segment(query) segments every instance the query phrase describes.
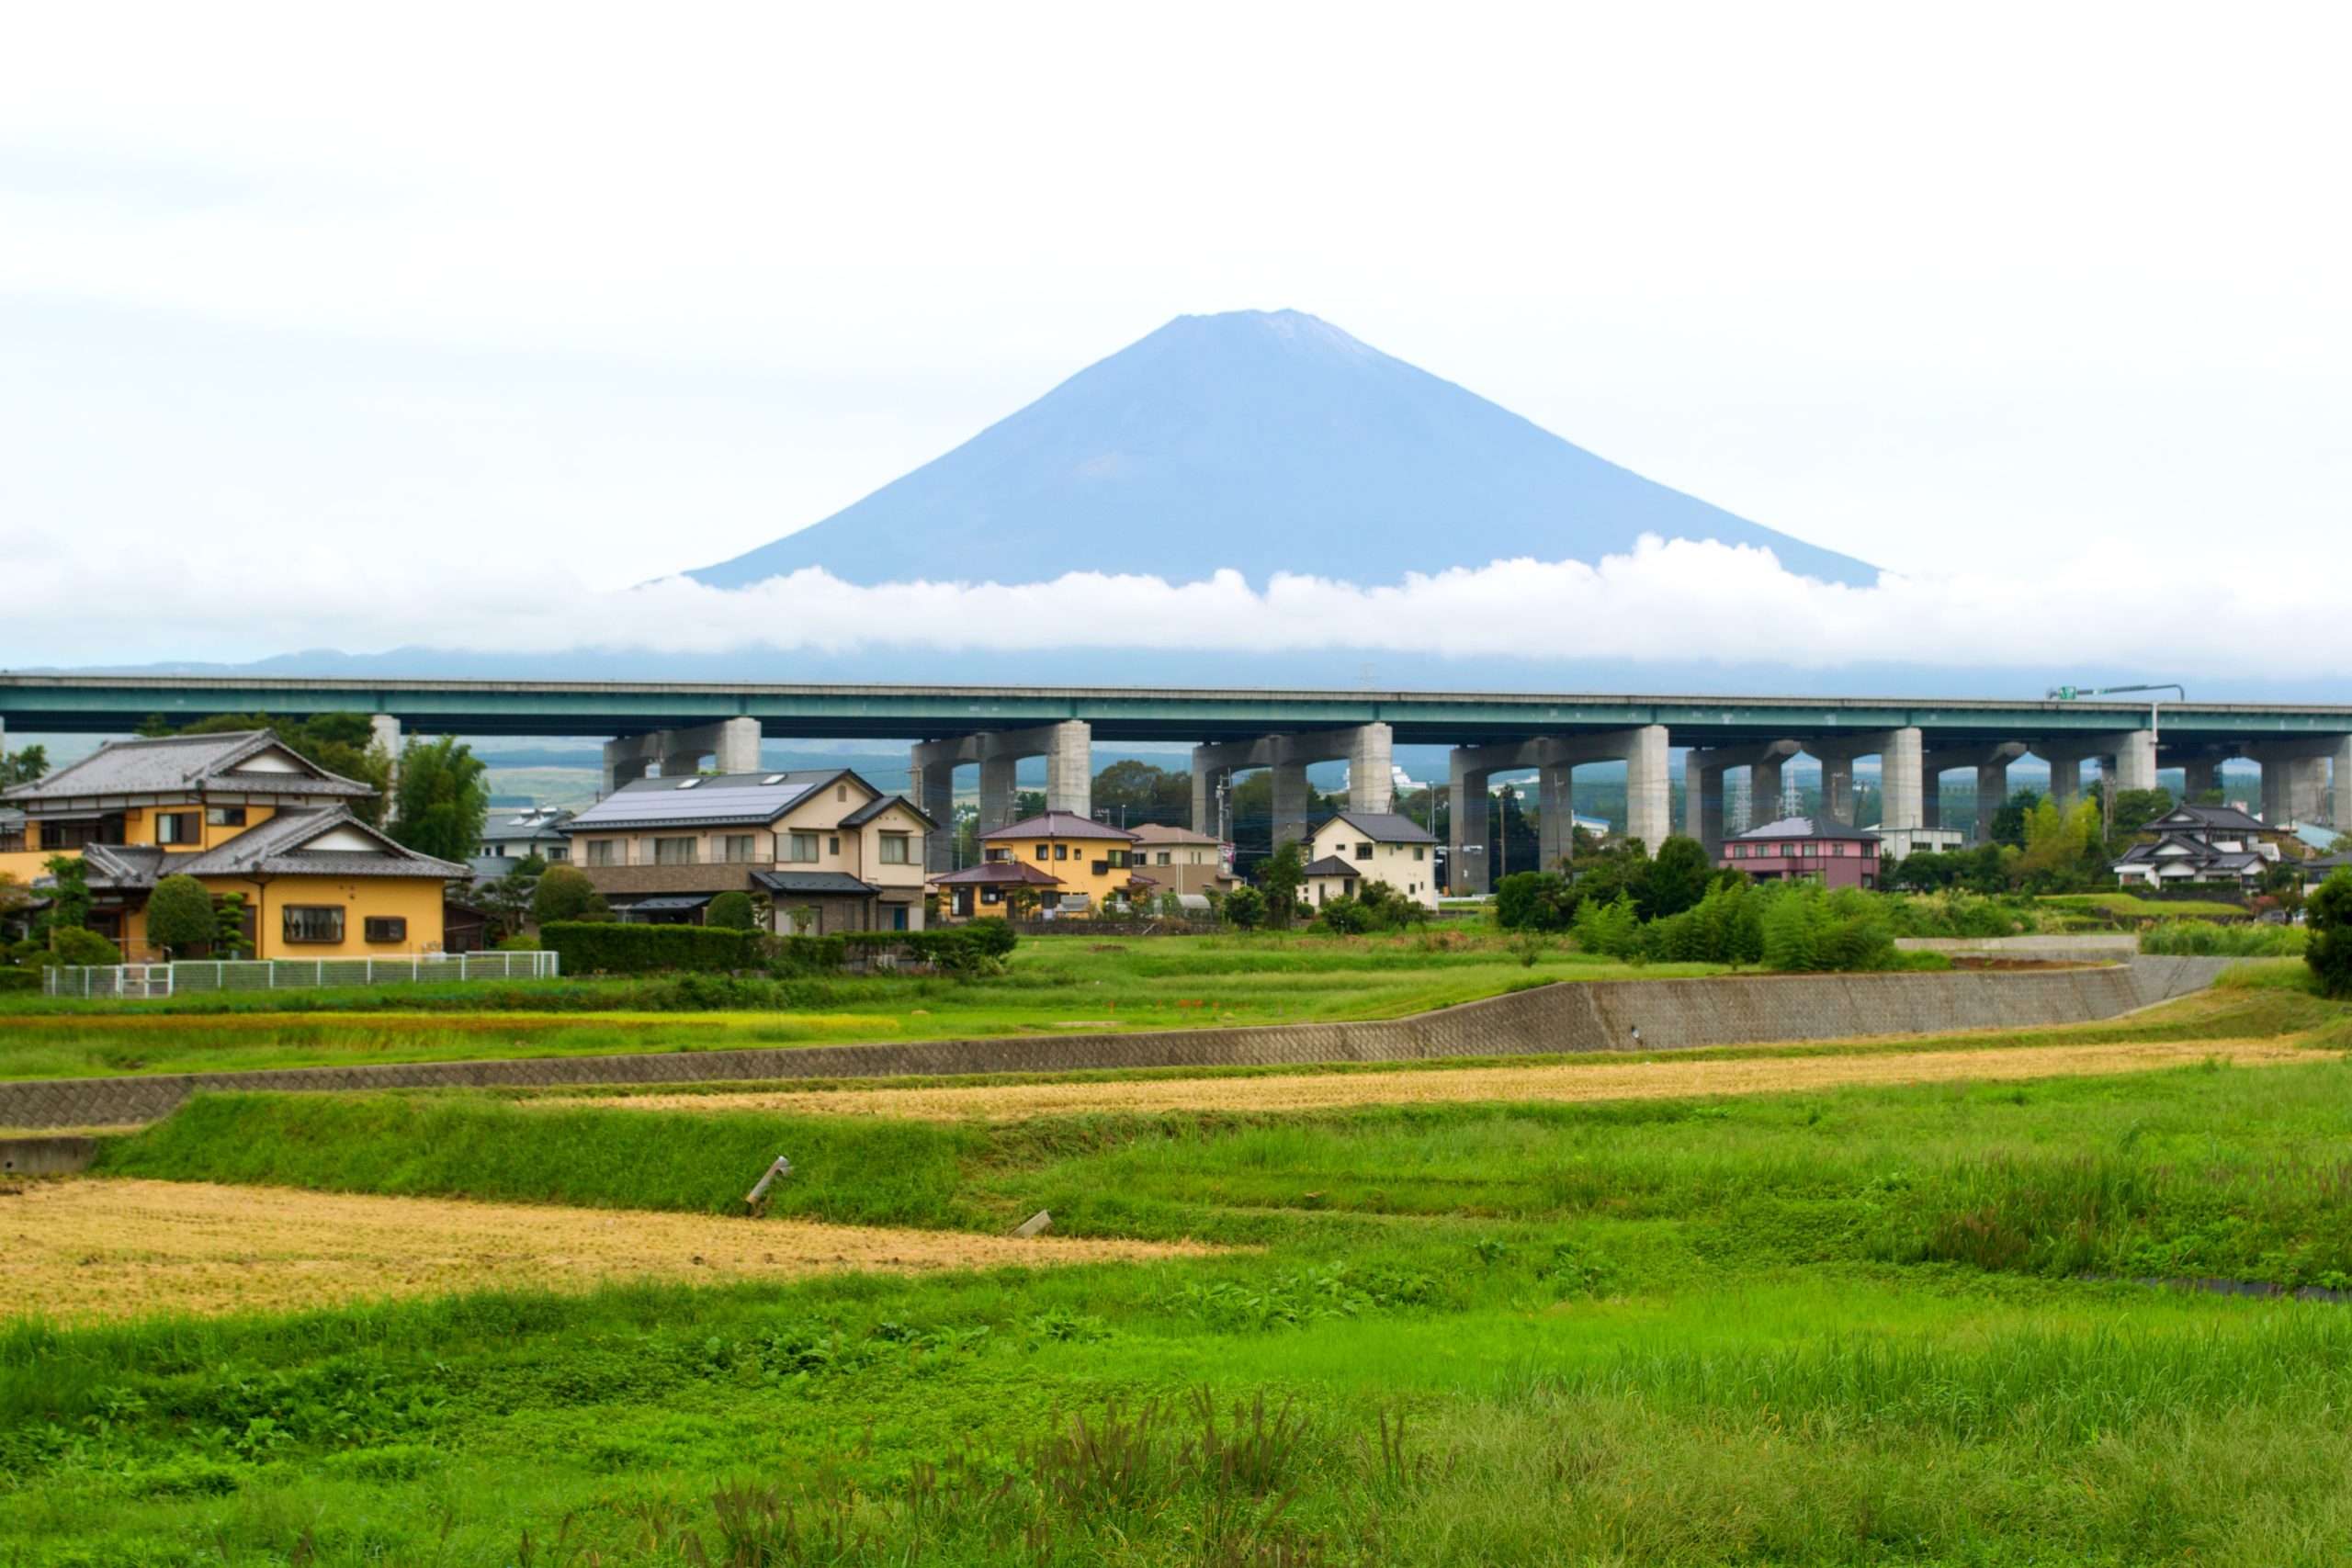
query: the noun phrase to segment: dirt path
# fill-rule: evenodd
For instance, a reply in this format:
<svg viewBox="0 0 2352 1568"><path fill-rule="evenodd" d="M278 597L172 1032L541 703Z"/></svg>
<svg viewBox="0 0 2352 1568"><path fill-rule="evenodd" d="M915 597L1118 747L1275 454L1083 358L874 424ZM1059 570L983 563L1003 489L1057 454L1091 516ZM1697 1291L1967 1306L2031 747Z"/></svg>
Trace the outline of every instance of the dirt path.
<svg viewBox="0 0 2352 1568"><path fill-rule="evenodd" d="M627 1109L882 1115L936 1121L1018 1119L1057 1114L1190 1111L1283 1111L1374 1104L1493 1100L1599 1100L1803 1091L1858 1085L1893 1085L2130 1073L2181 1066L2213 1057L2243 1066L2311 1058L2290 1042L2272 1039L1953 1050L1929 1052L1633 1062L1593 1060L1541 1066L917 1089L656 1095L556 1100Z"/></svg>
<svg viewBox="0 0 2352 1568"><path fill-rule="evenodd" d="M78 1322L169 1312L203 1314L322 1307L356 1300L501 1288L588 1289L606 1281L650 1278L709 1283L860 1269L901 1272L1143 1258L1200 1249L1136 1242L1042 1237L1037 1240L807 1223L312 1192L280 1189L123 1179L28 1180L0 1190L0 1320L24 1313Z"/></svg>

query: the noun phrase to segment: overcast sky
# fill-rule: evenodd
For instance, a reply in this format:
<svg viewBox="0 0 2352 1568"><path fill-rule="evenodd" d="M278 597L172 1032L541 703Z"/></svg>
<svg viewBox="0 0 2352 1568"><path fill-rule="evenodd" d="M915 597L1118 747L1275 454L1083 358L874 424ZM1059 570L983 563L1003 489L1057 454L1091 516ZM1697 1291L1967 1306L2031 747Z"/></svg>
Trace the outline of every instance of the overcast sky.
<svg viewBox="0 0 2352 1568"><path fill-rule="evenodd" d="M629 584L735 554L853 502L1180 312L1298 307L1652 478L1913 579L1853 614L1845 641L1932 658L2002 579L2043 578L2023 631L2111 650L2230 579L2255 618L2274 571L2330 667L2352 672L2352 618L2335 613L2352 550L2352 254L2344 189L2346 23L2336 8L1187 6L989 7L17 6L0 56L0 665L252 657L309 646L546 646L570 625L631 619ZM1585 580L1531 573L1471 585L1532 626L1575 595L1611 626L1642 613L1670 553ZM668 604L698 637L757 635L797 612L769 601ZM2256 627L2177 628L2258 668ZM1736 598L1754 564L1690 557L1684 566Z"/></svg>

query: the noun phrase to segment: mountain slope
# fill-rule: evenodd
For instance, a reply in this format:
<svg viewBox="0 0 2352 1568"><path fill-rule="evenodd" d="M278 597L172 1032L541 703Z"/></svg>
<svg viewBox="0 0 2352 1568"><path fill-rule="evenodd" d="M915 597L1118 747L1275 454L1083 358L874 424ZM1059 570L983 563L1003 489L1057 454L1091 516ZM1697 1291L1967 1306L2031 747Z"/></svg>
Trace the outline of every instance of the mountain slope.
<svg viewBox="0 0 2352 1568"><path fill-rule="evenodd" d="M1768 547L1789 570L1834 581L1872 583L1876 570L1736 516L1611 464L1484 399L1374 349L1311 315L1288 310L1181 317L937 458L816 525L690 576L730 588L813 565L856 584L910 580L1037 581L1079 569L1196 581L1230 567L1259 584L1279 570L1388 584L1406 575L1522 557L1590 561L1629 548L1642 533Z"/></svg>

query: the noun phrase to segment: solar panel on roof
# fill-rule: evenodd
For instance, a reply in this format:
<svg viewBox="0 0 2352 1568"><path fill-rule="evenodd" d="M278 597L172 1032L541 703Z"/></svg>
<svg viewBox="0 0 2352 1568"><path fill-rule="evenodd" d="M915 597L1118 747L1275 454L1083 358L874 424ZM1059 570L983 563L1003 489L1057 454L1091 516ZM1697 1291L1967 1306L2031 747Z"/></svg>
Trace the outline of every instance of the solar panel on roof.
<svg viewBox="0 0 2352 1568"><path fill-rule="evenodd" d="M787 774L779 773L764 776L761 782L763 787L776 785L785 782L788 778Z"/></svg>
<svg viewBox="0 0 2352 1568"><path fill-rule="evenodd" d="M703 782L701 778L695 777L686 779L677 784L675 787L681 790L693 789Z"/></svg>

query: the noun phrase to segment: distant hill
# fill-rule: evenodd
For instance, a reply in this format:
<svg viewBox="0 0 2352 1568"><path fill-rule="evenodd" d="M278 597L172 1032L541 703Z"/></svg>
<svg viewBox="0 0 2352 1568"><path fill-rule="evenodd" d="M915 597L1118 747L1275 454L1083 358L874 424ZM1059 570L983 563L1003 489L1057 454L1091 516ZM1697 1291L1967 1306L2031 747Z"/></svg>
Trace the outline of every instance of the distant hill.
<svg viewBox="0 0 2352 1568"><path fill-rule="evenodd" d="M1770 547L1788 570L1830 581L1871 584L1875 568L1746 520L1611 463L1459 387L1376 350L1312 315L1288 310L1180 317L952 450L820 523L689 576L731 588L814 565L855 584L916 580L1029 582L1083 570L1195 581L1229 568L1261 584L1279 570L1391 584L1407 575L1521 558L1592 561L1630 548L1643 533Z"/></svg>

